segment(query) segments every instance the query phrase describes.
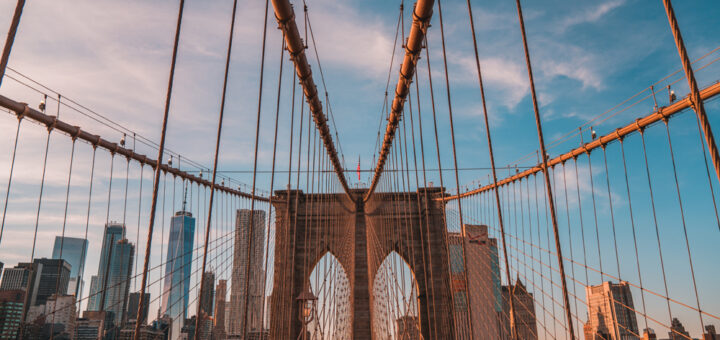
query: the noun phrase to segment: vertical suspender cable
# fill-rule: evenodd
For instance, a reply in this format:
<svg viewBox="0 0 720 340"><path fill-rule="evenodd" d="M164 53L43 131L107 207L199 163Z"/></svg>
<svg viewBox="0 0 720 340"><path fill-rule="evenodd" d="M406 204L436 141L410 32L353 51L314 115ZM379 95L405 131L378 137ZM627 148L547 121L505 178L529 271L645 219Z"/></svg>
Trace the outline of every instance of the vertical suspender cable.
<svg viewBox="0 0 720 340"><path fill-rule="evenodd" d="M254 214L255 200L258 150L259 140L262 97L264 68L267 34L267 20L268 16L269 0L266 0L263 27L262 49L261 58L257 114L255 143L254 152L254 162L251 191L252 195L250 209L248 231L249 236L248 241L250 245L247 250L247 262L245 280L244 310L241 334L245 337L247 329L247 323L249 288L249 279L251 263L251 258L254 227Z"/></svg>
<svg viewBox="0 0 720 340"><path fill-rule="evenodd" d="M440 25L444 67L447 94L448 110L451 134L453 156L456 187L456 193L460 193L459 177L458 170L455 138L454 129L450 91L445 39L441 2L442 1L438 0L438 13ZM473 310L470 293L468 278L467 255L467 239L468 237L463 219L462 206L462 200L457 201L458 206L459 220L461 229L463 256L463 276L465 284L468 304L468 312L467 317L470 330L470 339L473 340L475 338L472 326L472 320Z"/></svg>
<svg viewBox="0 0 720 340"><path fill-rule="evenodd" d="M264 299L266 293L268 260L270 252L270 230L272 218L271 213L273 199L272 190L274 185L276 164L277 146L278 127L280 110L283 70L284 50L284 37L281 42L281 46L280 67L278 79L278 89L276 107L275 127L274 134L273 152L271 177L269 189L270 192L268 205L267 228L265 249L266 253L263 268L265 268L263 275L262 298ZM266 303L262 302L262 313L260 317L264 326L265 320ZM275 213L277 216L277 211Z"/></svg>
<svg viewBox="0 0 720 340"><path fill-rule="evenodd" d="M63 221L61 235L60 250L58 258L63 259L63 253L65 234L66 229L67 215L69 203L69 196L71 184L73 165L77 136L76 135L72 137L71 155L69 167L65 201ZM51 329L50 336L51 340L54 338L54 333L53 331L55 322L55 314L57 310L57 301L53 306ZM60 279L63 267L59 265L57 273L58 280L56 281L55 294L59 294L60 283Z"/></svg>
<svg viewBox="0 0 720 340"><path fill-rule="evenodd" d="M483 83L475 30L474 19L472 12L471 1L467 0L467 4L474 47L475 58L482 104L488 148L494 188L494 193L503 249L503 253L507 254L506 234L505 232L497 183L497 177L493 149L488 117ZM511 339L517 339L517 331L515 325L515 311L513 297L514 289L508 289L509 295L509 303L510 313L509 318ZM508 257L505 255L505 268L508 285L511 283L511 280Z"/></svg>
<svg viewBox="0 0 720 340"><path fill-rule="evenodd" d="M682 64L685 75L689 86L690 92L689 97L692 107L696 113L697 117L702 129L718 179L720 179L720 155L716 144L714 138L713 132L705 110L704 105L692 67L680 30L672 5L670 0L662 0L664 5L675 42Z"/></svg>
<svg viewBox="0 0 720 340"><path fill-rule="evenodd" d="M30 262L33 262L36 247L37 233L39 225L39 217L41 209L42 203L46 173L48 153L49 149L49 145L52 127L48 127L48 131L45 148L43 165L42 176L40 187L36 217L35 225L35 229L31 254Z"/></svg>
<svg viewBox="0 0 720 340"><path fill-rule="evenodd" d="M569 300L561 246L559 236L557 219L548 171L547 154L545 146L542 128L534 83L532 70L527 41L523 16L520 1L516 0L517 10L519 22L523 43L531 93L537 130L538 138L540 146L542 166L552 223L557 256L561 279L563 296L567 322L568 330L571 339L574 340L575 336Z"/></svg>
<svg viewBox="0 0 720 340"><path fill-rule="evenodd" d="M158 153L155 170L153 185L153 190L151 207L149 219L147 243L145 249L145 254L141 284L141 290L139 299L137 315L142 315L144 304L149 302L145 300L145 295L147 279L147 274L150 258L150 248L152 243L152 239L157 205L157 199L162 161L164 150L169 112L177 56L184 4L185 0L180 0L171 61L171 65L168 83L160 141L158 148ZM133 339L137 340L140 334L141 322L136 322Z"/></svg>
<svg viewBox="0 0 720 340"><path fill-rule="evenodd" d="M207 262L208 246L210 235L212 212L214 199L219 151L226 99L226 94L233 39L235 19L237 6L237 0L233 0L233 6L226 58L223 86L218 123L214 159L212 177L210 191L210 195L205 234L203 252L203 259L197 308L194 338L199 340L200 328L203 323L201 320L204 316L202 314L202 309L205 284L205 274Z"/></svg>
<svg viewBox="0 0 720 340"><path fill-rule="evenodd" d="M1 243L4 230L10 191L12 182L14 168L17 149L19 134L23 115L18 115L18 122L13 149L12 157L8 182L6 189L6 195L4 205L2 221L0 225L0 243ZM26 104L26 109L28 108Z"/></svg>
<svg viewBox="0 0 720 340"><path fill-rule="evenodd" d="M12 48L17 30L26 0L18 0L14 13L10 28L8 32L2 56L0 60L0 86L2 83L9 59L9 56Z"/></svg>

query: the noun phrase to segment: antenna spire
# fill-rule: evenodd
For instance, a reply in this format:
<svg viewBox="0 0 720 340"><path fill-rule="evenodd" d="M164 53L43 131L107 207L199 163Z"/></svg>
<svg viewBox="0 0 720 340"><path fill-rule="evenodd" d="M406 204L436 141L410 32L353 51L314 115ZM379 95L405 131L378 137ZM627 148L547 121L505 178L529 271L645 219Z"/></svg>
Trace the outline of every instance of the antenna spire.
<svg viewBox="0 0 720 340"><path fill-rule="evenodd" d="M184 194L182 210L184 212L186 211L187 199L187 182L184 186Z"/></svg>

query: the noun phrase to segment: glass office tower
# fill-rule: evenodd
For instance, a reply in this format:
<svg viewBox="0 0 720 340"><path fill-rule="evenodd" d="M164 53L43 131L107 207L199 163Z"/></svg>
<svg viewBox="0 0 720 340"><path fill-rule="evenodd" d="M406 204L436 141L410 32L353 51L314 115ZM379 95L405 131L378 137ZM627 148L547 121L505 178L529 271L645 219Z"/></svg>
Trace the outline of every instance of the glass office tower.
<svg viewBox="0 0 720 340"><path fill-rule="evenodd" d="M82 274L84 273L84 267L87 255L88 244L88 240L79 238L56 236L52 256L53 259L63 259L71 265L70 280L66 294L78 296L82 296L83 286Z"/></svg>
<svg viewBox="0 0 720 340"><path fill-rule="evenodd" d="M184 320L187 318L187 308L189 301L190 278L192 266L193 246L195 226L195 219L190 212L183 210L179 211L171 218L171 222L165 268L165 273L163 287L161 310L161 315L166 315L173 319L171 335L171 339L177 339L180 335Z"/></svg>
<svg viewBox="0 0 720 340"><path fill-rule="evenodd" d="M112 312L115 324L120 325L124 316L123 312L126 308L129 291L129 280L132 274L135 247L125 239L125 225L116 223L108 223L105 228L99 266L97 275L91 278L90 297L88 304L88 311L98 311L102 310Z"/></svg>

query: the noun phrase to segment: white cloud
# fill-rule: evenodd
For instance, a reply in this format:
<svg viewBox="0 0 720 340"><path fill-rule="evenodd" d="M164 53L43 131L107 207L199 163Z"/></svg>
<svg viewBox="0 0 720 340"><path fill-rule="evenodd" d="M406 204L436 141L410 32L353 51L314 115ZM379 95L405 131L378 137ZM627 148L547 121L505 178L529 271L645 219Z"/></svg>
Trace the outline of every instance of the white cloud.
<svg viewBox="0 0 720 340"><path fill-rule="evenodd" d="M591 23L599 21L603 16L615 9L623 5L625 1L623 0L613 0L609 1L604 1L592 7L584 9L581 13L576 13L566 16L559 26L562 32L569 28L576 25L586 23Z"/></svg>

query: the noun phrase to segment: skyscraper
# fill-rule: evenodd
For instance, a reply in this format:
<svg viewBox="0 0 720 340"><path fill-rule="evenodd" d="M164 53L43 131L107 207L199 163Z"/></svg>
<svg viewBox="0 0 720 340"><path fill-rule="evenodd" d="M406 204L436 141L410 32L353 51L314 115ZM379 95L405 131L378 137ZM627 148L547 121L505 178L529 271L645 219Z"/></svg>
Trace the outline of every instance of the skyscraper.
<svg viewBox="0 0 720 340"><path fill-rule="evenodd" d="M688 339L690 338L689 333L685 329L682 323L677 318L673 318L671 322L671 329L668 333L668 336L670 340L675 340Z"/></svg>
<svg viewBox="0 0 720 340"><path fill-rule="evenodd" d="M112 319L116 325L121 325L126 307L129 290L129 280L131 276L135 247L125 237L125 226L121 224L109 223L105 228L103 243L100 255L98 274L91 279L90 296L88 307L88 311L103 311L112 312Z"/></svg>
<svg viewBox="0 0 720 340"><path fill-rule="evenodd" d="M703 335L703 340L716 340L720 339L720 336L716 333L715 326L713 325L705 325L705 331Z"/></svg>
<svg viewBox="0 0 720 340"><path fill-rule="evenodd" d="M213 310L215 291L215 275L212 271L208 271L203 275L204 287L203 294L201 300L201 313L207 316L213 316Z"/></svg>
<svg viewBox="0 0 720 340"><path fill-rule="evenodd" d="M0 339L15 339L21 323L25 296L25 291L21 290L4 290L0 292Z"/></svg>
<svg viewBox="0 0 720 340"><path fill-rule="evenodd" d="M140 292L129 293L128 305L127 310L127 320L138 320L137 315L138 309L140 302ZM143 324L147 322L147 318L149 309L150 300L150 293L145 293L145 301L143 310L140 319Z"/></svg>
<svg viewBox="0 0 720 340"><path fill-rule="evenodd" d="M214 330L213 328L214 339L225 339L225 320L226 316L225 312L226 308L227 280L219 280L216 288L215 295Z"/></svg>
<svg viewBox="0 0 720 340"><path fill-rule="evenodd" d="M195 226L195 219L189 211L183 210L176 212L171 221L165 268L165 272L161 305L161 315L166 315L173 319L171 334L171 339L178 339L181 333L183 322L187 317L187 309L189 301L190 278L192 266L193 246Z"/></svg>
<svg viewBox="0 0 720 340"><path fill-rule="evenodd" d="M20 263L13 268L6 268L4 272L2 283L0 285L0 290L21 290L25 291L28 304L28 307L34 305L39 286L39 274L42 270L42 263Z"/></svg>
<svg viewBox="0 0 720 340"><path fill-rule="evenodd" d="M512 289L513 297L513 305L515 313L515 326L517 330L518 339L529 340L534 340L538 339L537 324L533 294L528 292L525 286L518 277L514 285L506 286L502 286L502 300L503 306L502 310L503 334L503 339L511 339L510 335L506 333L510 332L510 314L509 299L510 289Z"/></svg>
<svg viewBox="0 0 720 340"><path fill-rule="evenodd" d="M617 284L607 281L599 285L591 286L586 287L586 295L588 306L588 325L586 335L586 340L597 339L615 340L638 339L637 334L639 334L632 296L629 284L623 281ZM588 339L588 335L593 337Z"/></svg>
<svg viewBox="0 0 720 340"><path fill-rule="evenodd" d="M232 284L230 302L230 316L228 334L240 334L243 329L245 310L245 300L246 294L248 303L247 310L247 318L248 322L247 331L262 331L262 309L264 301L263 293L264 279L263 265L265 238L265 211L260 210L238 209L236 217L236 228L233 261ZM249 295L246 291L246 271L250 264ZM250 252L250 257L248 262L248 248ZM252 223L249 222L252 214ZM252 231L252 239L249 237Z"/></svg>
<svg viewBox="0 0 720 340"><path fill-rule="evenodd" d="M69 336L74 334L74 329L76 317L76 299L74 295L66 295L62 294L58 295L54 294L46 300L43 313L45 316L45 323L50 324L55 324L53 327L55 332L61 332L66 334Z"/></svg>
<svg viewBox="0 0 720 340"><path fill-rule="evenodd" d="M467 240L466 247L468 252L467 261L468 270L467 277L469 284L466 289L464 281L462 237L460 233L449 233L449 245L453 284L456 305L454 319L459 339L470 338L467 314L467 290L470 289L470 303L472 307L472 315L471 319L473 338L478 339L494 339L499 338L500 330L498 316L502 310L500 274L499 270L497 240L488 236L488 227L484 225L466 225Z"/></svg>
<svg viewBox="0 0 720 340"><path fill-rule="evenodd" d="M84 269L88 246L88 241L85 239L69 237L56 236L52 256L53 259L63 259L68 262L71 266L70 278L67 292L60 292L64 294L69 294L77 296L82 296L83 285L82 274L84 273Z"/></svg>
<svg viewBox="0 0 720 340"><path fill-rule="evenodd" d="M39 272L39 282L34 305L44 305L49 297L58 293L64 295L63 292L67 290L71 268L69 263L62 259L52 259L43 258L39 259L35 259L34 262L38 268L42 268Z"/></svg>

